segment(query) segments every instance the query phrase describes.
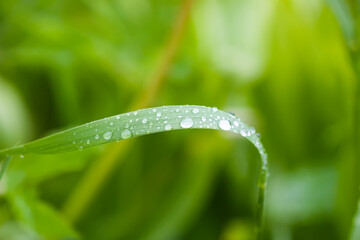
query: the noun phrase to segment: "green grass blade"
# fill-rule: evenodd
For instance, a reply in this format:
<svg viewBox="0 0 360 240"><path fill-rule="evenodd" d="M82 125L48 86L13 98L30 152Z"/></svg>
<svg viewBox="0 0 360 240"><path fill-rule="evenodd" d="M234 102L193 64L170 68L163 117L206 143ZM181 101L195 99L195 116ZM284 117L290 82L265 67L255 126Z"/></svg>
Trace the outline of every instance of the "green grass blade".
<svg viewBox="0 0 360 240"><path fill-rule="evenodd" d="M355 43L355 25L353 17L349 6L347 2L343 0L327 0L328 3L332 9L339 22L341 28L350 48L353 48Z"/></svg>
<svg viewBox="0 0 360 240"><path fill-rule="evenodd" d="M10 156L7 156L5 160L2 164L0 170L0 182L2 178L12 158L12 155L8 155Z"/></svg>
<svg viewBox="0 0 360 240"><path fill-rule="evenodd" d="M41 154L52 154L73 151L77 151L98 145L144 135L173 130L190 129L212 129L228 131L241 135L253 143L258 150L261 156L261 170L258 179L259 193L256 219L259 233L261 228L268 167L267 159L267 155L258 135L253 128L248 126L237 117L229 113L213 108L201 106L180 105L178 106L166 106L139 110L106 118L85 124L41 139L22 145L0 151L0 156L3 155L32 153Z"/></svg>

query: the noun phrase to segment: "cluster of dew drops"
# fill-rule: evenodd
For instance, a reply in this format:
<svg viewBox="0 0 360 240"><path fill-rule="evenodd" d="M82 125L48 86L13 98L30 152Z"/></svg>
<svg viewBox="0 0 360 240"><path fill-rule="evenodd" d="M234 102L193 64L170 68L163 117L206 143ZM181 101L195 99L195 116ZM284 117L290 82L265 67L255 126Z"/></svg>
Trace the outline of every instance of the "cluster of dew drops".
<svg viewBox="0 0 360 240"><path fill-rule="evenodd" d="M108 141L118 141L122 139L158 132L179 129L199 128L218 129L238 133L252 141L259 150L263 152L258 133L256 134L255 129L246 125L232 113L227 113L219 110L215 107L193 106L185 105L187 106L167 106L140 110L107 118L105 119L105 126L100 131L100 126L93 122L86 125L91 128L95 128L95 136L92 134L93 139L79 140L80 145L79 149L81 150L85 147L90 145L93 141L100 143ZM102 125L104 124L104 121L100 120ZM73 145L79 142L73 141Z"/></svg>

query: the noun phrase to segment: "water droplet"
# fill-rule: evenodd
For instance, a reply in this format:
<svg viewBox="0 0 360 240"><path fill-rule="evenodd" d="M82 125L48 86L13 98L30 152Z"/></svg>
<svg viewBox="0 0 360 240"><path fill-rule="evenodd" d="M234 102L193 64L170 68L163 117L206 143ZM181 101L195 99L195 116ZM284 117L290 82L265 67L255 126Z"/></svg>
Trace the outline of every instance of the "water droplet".
<svg viewBox="0 0 360 240"><path fill-rule="evenodd" d="M158 110L154 109L151 111L155 112Z"/></svg>
<svg viewBox="0 0 360 240"><path fill-rule="evenodd" d="M213 107L212 110L214 112L218 111L218 108L217 107Z"/></svg>
<svg viewBox="0 0 360 240"><path fill-rule="evenodd" d="M112 122L110 122L111 127L114 123Z"/></svg>
<svg viewBox="0 0 360 240"><path fill-rule="evenodd" d="M191 128L193 125L193 120L190 118L186 118L182 120L180 124L181 127L184 128Z"/></svg>
<svg viewBox="0 0 360 240"><path fill-rule="evenodd" d="M24 155L20 155L20 158L24 158Z"/></svg>
<svg viewBox="0 0 360 240"><path fill-rule="evenodd" d="M229 121L225 119L221 120L219 122L219 127L223 130L227 131L231 129L231 126Z"/></svg>
<svg viewBox="0 0 360 240"><path fill-rule="evenodd" d="M252 126L249 130L249 135L251 135L255 133L256 132L254 128Z"/></svg>
<svg viewBox="0 0 360 240"><path fill-rule="evenodd" d="M206 121L206 117L203 116L202 119L203 123L204 122Z"/></svg>
<svg viewBox="0 0 360 240"><path fill-rule="evenodd" d="M239 122L238 121L234 121L234 124L237 128L239 126Z"/></svg>
<svg viewBox="0 0 360 240"><path fill-rule="evenodd" d="M240 134L245 137L250 135L248 130L244 129L242 129L241 131L240 129Z"/></svg>
<svg viewBox="0 0 360 240"><path fill-rule="evenodd" d="M119 120L120 118L119 114L118 116L117 114L116 119Z"/></svg>
<svg viewBox="0 0 360 240"><path fill-rule="evenodd" d="M98 135L100 134L96 134L95 139L98 140L100 136Z"/></svg>
<svg viewBox="0 0 360 240"><path fill-rule="evenodd" d="M112 132L110 131L105 132L103 135L103 137L105 140L109 140L112 136Z"/></svg>
<svg viewBox="0 0 360 240"><path fill-rule="evenodd" d="M168 123L165 127L165 131L166 129L168 131L172 129L172 126L169 124Z"/></svg>
<svg viewBox="0 0 360 240"><path fill-rule="evenodd" d="M137 115L138 113L138 111L136 111L135 110L134 115Z"/></svg>
<svg viewBox="0 0 360 240"><path fill-rule="evenodd" d="M197 108L195 108L191 111L195 114L199 113L199 109Z"/></svg>
<svg viewBox="0 0 360 240"><path fill-rule="evenodd" d="M142 119L142 123L145 124L147 123L147 118L143 118L145 119Z"/></svg>
<svg viewBox="0 0 360 240"><path fill-rule="evenodd" d="M132 133L127 129L126 129L121 133L121 137L124 139L130 138L132 135Z"/></svg>
<svg viewBox="0 0 360 240"><path fill-rule="evenodd" d="M90 140L86 140L88 141L85 143L90 144Z"/></svg>
<svg viewBox="0 0 360 240"><path fill-rule="evenodd" d="M161 112L159 112L155 115L158 117L160 117L162 115Z"/></svg>

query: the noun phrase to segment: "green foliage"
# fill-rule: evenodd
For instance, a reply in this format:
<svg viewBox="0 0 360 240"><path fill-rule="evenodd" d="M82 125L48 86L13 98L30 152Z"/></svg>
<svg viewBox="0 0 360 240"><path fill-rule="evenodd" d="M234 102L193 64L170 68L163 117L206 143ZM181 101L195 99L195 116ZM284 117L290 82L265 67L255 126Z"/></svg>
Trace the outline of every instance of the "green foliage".
<svg viewBox="0 0 360 240"><path fill-rule="evenodd" d="M216 129L233 132L241 135L249 139L255 146L258 150L261 156L261 170L258 181L259 193L258 207L256 216L257 226L256 231L260 232L261 226L267 175L268 170L267 161L267 155L254 129L248 126L232 114L221 111L216 108L197 106L181 105L179 106L167 106L147 109L143 109L128 113L122 114L92 122L22 145L0 151L0 156L8 156L5 160L1 169L0 178L4 173L13 154L24 154L28 153L45 154L52 154L73 151L82 151L87 148L102 144L138 136L160 132L184 129ZM46 236L53 234L58 237L63 237L74 234L65 229L61 222L57 223L58 220L55 213L45 206L41 205L40 206L29 203L21 199L16 198L13 202L15 206L16 212L19 212L21 220L28 224L35 224L34 228ZM42 229L46 220L51 220L55 227L50 229L46 227ZM151 233L155 236L149 238L158 239L157 234L163 235L166 228L159 233ZM25 212L28 207L30 212L24 216L20 214Z"/></svg>
<svg viewBox="0 0 360 240"><path fill-rule="evenodd" d="M271 161L264 239L317 239L340 240L347 239L358 231L354 215L359 202L360 168L360 131L359 2L354 0L175 0L43 1L0 1L0 149L18 146L64 130L123 112L155 106L189 104L216 106L228 112L233 112L260 132ZM253 230L258 198L257 181L260 164L258 152L248 141L233 141L234 135L225 132L192 130L155 134L87 148L80 135L74 145L63 138L64 150L84 146L83 150L53 154L26 153L23 158L15 154L0 183L0 239L55 239L64 235L90 240L111 239L205 239L236 240L249 239ZM47 150L35 145L27 150L46 151L57 147L49 145Z"/></svg>

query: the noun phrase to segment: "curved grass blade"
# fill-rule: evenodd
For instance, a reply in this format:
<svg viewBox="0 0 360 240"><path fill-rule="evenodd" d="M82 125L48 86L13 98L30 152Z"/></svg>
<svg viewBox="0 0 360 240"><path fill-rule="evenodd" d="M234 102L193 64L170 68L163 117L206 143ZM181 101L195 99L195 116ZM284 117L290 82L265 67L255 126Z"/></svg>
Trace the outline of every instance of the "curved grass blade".
<svg viewBox="0 0 360 240"><path fill-rule="evenodd" d="M5 160L2 164L0 170L0 182L2 178L12 158L12 155L8 155L10 156L7 156Z"/></svg>
<svg viewBox="0 0 360 240"><path fill-rule="evenodd" d="M180 105L178 106L167 106L144 109L114 116L88 123L44 138L22 145L0 151L0 156L3 155L32 153L41 154L52 154L72 151L76 151L102 144L138 136L173 130L190 129L213 129L233 132L241 135L253 143L258 150L261 156L261 170L258 177L258 182L259 192L256 219L258 228L256 233L259 234L261 229L268 168L267 155L258 135L253 128L248 126L237 117L232 114L213 108L201 106Z"/></svg>

